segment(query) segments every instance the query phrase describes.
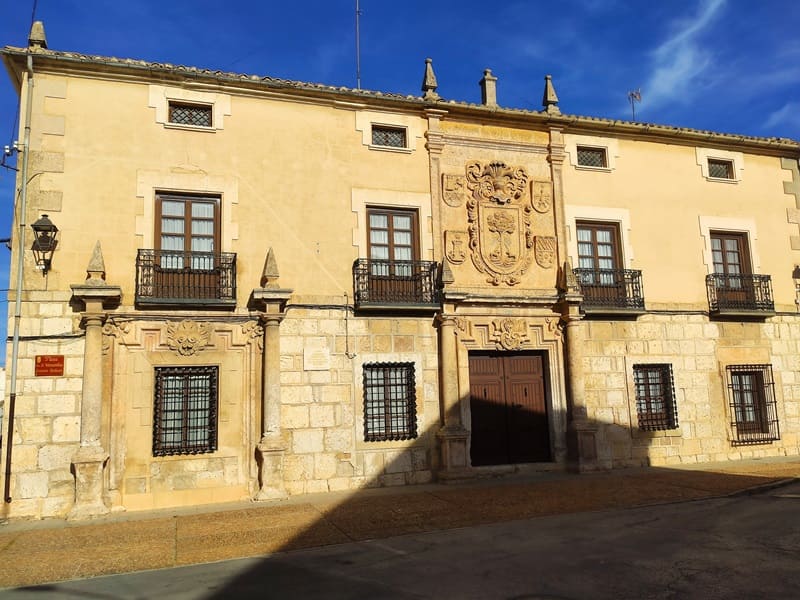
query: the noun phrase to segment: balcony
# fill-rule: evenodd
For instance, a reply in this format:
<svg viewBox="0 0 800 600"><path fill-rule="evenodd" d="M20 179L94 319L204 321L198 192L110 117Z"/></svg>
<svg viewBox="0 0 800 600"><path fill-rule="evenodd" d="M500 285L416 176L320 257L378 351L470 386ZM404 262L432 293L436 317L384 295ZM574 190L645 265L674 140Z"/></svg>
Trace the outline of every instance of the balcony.
<svg viewBox="0 0 800 600"><path fill-rule="evenodd" d="M236 305L236 253L205 253L140 249L137 254L135 299L138 305L232 307Z"/></svg>
<svg viewBox="0 0 800 600"><path fill-rule="evenodd" d="M583 297L582 308L586 314L602 314L635 315L644 313L645 309L640 270L618 269L594 269L579 268L573 270L580 284Z"/></svg>
<svg viewBox="0 0 800 600"><path fill-rule="evenodd" d="M441 304L441 291L438 263L431 261L400 261L369 259L357 259L353 265L353 277L355 308L365 310L437 310Z"/></svg>
<svg viewBox="0 0 800 600"><path fill-rule="evenodd" d="M765 317L773 315L775 311L773 301L770 275L746 274L727 275L723 274L708 274L706 278L708 301L711 314L720 316L743 317Z"/></svg>

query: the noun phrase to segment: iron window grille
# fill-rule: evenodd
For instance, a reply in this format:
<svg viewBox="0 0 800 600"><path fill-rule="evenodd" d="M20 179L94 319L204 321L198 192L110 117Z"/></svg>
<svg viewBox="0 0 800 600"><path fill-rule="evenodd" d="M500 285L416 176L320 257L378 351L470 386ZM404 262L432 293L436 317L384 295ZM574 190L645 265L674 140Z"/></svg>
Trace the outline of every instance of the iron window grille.
<svg viewBox="0 0 800 600"><path fill-rule="evenodd" d="M770 275L737 273L733 274L712 273L706 276L706 282L710 312L720 312L741 310L767 312L774 312L774 305Z"/></svg>
<svg viewBox="0 0 800 600"><path fill-rule="evenodd" d="M577 149L577 162L579 166L585 166L599 168L606 168L608 167L606 149L602 148L578 146Z"/></svg>
<svg viewBox="0 0 800 600"><path fill-rule="evenodd" d="M648 431L669 430L678 428L677 408L675 400L672 364L635 364L633 368L634 382L636 394L636 404L639 428Z"/></svg>
<svg viewBox="0 0 800 600"><path fill-rule="evenodd" d="M169 114L168 119L170 123L184 125L200 127L212 127L212 107L208 105L185 104L169 102Z"/></svg>
<svg viewBox="0 0 800 600"><path fill-rule="evenodd" d="M644 310L643 288L640 270L620 269L599 269L577 268L573 270L581 287L581 292L584 297L584 306L588 308L611 308Z"/></svg>
<svg viewBox="0 0 800 600"><path fill-rule="evenodd" d="M407 148L407 138L406 129L401 127L392 127L372 125L372 145L397 148Z"/></svg>
<svg viewBox="0 0 800 600"><path fill-rule="evenodd" d="M731 422L734 444L746 444L765 443L781 439L780 435L772 369L771 364L752 364L748 365L730 365L726 367L731 415Z"/></svg>
<svg viewBox="0 0 800 600"><path fill-rule="evenodd" d="M153 429L153 456L161 456L209 453L216 451L217 447L218 375L218 366L203 366L201 367L155 367L155 393Z"/></svg>
<svg viewBox="0 0 800 600"><path fill-rule="evenodd" d="M363 366L364 406L364 441L395 441L413 439L417 436L415 373L413 363L370 363Z"/></svg>
<svg viewBox="0 0 800 600"><path fill-rule="evenodd" d="M211 253L139 249L137 253L136 266L136 302L144 304L217 304L223 305L236 304L236 253Z"/></svg>
<svg viewBox="0 0 800 600"><path fill-rule="evenodd" d="M708 169L709 177L721 179L734 179L733 162L729 160L713 159L708 159Z"/></svg>

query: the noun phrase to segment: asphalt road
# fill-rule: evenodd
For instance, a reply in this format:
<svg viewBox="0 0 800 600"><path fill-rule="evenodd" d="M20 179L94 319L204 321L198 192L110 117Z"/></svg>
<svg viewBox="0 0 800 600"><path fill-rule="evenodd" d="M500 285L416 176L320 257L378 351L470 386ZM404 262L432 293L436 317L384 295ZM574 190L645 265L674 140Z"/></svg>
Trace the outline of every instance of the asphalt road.
<svg viewBox="0 0 800 600"><path fill-rule="evenodd" d="M624 510L556 516L362 542L195 566L106 577L25 588L0 590L0 599L64 598L68 599L233 598L345 599L432 598L540 600L595 599L701 599L800 598L800 482L759 494Z"/></svg>

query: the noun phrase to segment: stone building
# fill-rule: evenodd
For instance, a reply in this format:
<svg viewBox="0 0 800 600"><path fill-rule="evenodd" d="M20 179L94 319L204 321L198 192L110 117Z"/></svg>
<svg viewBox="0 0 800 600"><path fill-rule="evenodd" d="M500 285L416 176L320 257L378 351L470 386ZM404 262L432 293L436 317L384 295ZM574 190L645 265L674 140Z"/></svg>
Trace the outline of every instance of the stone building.
<svg viewBox="0 0 800 600"><path fill-rule="evenodd" d="M797 454L800 449L800 328L797 299L800 257L800 143L786 139L768 139L561 114L552 80L545 78L542 111L507 109L497 104L497 80L488 69L480 82L480 105L440 99L431 61L426 61L421 96L404 96L48 49L42 24L35 24L27 48L6 47L1 53L21 99L18 189L12 258L6 406L3 425L3 516L13 518L86 518L116 510L138 510L474 477L523 469L603 469Z"/></svg>

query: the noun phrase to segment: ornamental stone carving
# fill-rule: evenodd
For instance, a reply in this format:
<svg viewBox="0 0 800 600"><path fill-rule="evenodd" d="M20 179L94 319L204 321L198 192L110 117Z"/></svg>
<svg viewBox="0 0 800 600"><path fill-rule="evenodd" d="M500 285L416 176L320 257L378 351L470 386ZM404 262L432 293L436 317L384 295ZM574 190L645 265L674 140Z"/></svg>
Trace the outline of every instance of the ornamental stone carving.
<svg viewBox="0 0 800 600"><path fill-rule="evenodd" d="M556 238L551 236L535 236L535 256L537 264L543 268L549 269L554 265L556 256Z"/></svg>
<svg viewBox="0 0 800 600"><path fill-rule="evenodd" d="M182 356L191 356L203 350L209 343L211 331L211 326L207 323L185 320L177 323L173 322L167 324L167 343L171 350Z"/></svg>
<svg viewBox="0 0 800 600"><path fill-rule="evenodd" d="M466 187L466 181L463 175L443 174L442 179L442 196L445 203L449 206L456 208L462 205L464 199Z"/></svg>
<svg viewBox="0 0 800 600"><path fill-rule="evenodd" d="M545 213L549 212L552 206L553 194L551 181L547 180L537 180L532 183L532 204L535 210L540 213Z"/></svg>
<svg viewBox="0 0 800 600"><path fill-rule="evenodd" d="M524 343L528 341L527 323L521 319L504 318L492 321L491 339L497 344L498 349L503 349L511 351L520 349Z"/></svg>
<svg viewBox="0 0 800 600"><path fill-rule="evenodd" d="M110 350L113 338L121 338L129 332L131 327L130 323L124 322L118 324L110 321L107 321L102 328L103 337L102 340L102 352L105 354Z"/></svg>
<svg viewBox="0 0 800 600"><path fill-rule="evenodd" d="M242 332L250 343L255 343L260 350L263 350L264 332L264 328L257 321L248 321L242 325Z"/></svg>
<svg viewBox="0 0 800 600"><path fill-rule="evenodd" d="M457 265L461 264L465 261L468 244L466 231L455 231L447 230L445 233L445 246L447 259L452 263Z"/></svg>
<svg viewBox="0 0 800 600"><path fill-rule="evenodd" d="M528 192L528 175L522 167L510 167L501 162L483 163L476 161L466 164L467 186L470 193L467 204L469 247L473 264L479 271L488 275L487 281L493 285L505 284L511 286L518 284L530 266L533 256L532 249L534 242L531 227L532 206Z"/></svg>

